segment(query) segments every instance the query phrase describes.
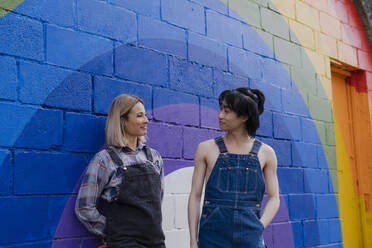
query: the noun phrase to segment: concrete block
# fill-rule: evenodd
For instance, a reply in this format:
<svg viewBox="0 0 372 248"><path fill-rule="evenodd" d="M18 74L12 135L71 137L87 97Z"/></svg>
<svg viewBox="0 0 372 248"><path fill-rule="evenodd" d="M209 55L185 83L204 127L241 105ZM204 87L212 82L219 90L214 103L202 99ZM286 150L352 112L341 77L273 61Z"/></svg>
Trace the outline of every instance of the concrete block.
<svg viewBox="0 0 372 248"><path fill-rule="evenodd" d="M13 172L12 159L12 155L10 151L2 150L0 150L0 195L8 195L12 193L12 182Z"/></svg>
<svg viewBox="0 0 372 248"><path fill-rule="evenodd" d="M133 47L133 46L122 45L117 47L115 51L115 74L117 77L132 81L141 82L162 86L168 86L168 60L166 56L162 54L152 51L148 49Z"/></svg>
<svg viewBox="0 0 372 248"><path fill-rule="evenodd" d="M228 14L228 6L225 2L221 1L209 0L192 0L192 2L194 2L202 6L208 8L206 9L211 9L215 11L219 12L226 15Z"/></svg>
<svg viewBox="0 0 372 248"><path fill-rule="evenodd" d="M214 92L214 97L218 98L221 93L225 90L230 90L235 89L241 87L249 87L249 79L244 77L238 76L230 73L224 72L218 70L214 70L213 76L214 86L213 84Z"/></svg>
<svg viewBox="0 0 372 248"><path fill-rule="evenodd" d="M151 89L149 86L131 83L128 82L115 80L104 77L94 77L94 112L99 113L108 113L111 104L115 97L121 94L131 94L135 95L139 97L144 101L145 105L145 109L149 110L152 109L152 100Z"/></svg>
<svg viewBox="0 0 372 248"><path fill-rule="evenodd" d="M279 62L274 60L268 59L263 59L263 81L274 85L281 88L290 88L292 83L291 84L292 80L290 75L286 68Z"/></svg>
<svg viewBox="0 0 372 248"><path fill-rule="evenodd" d="M363 35L362 34L363 31L345 23L341 23L342 39L346 44L362 49L362 40L359 38Z"/></svg>
<svg viewBox="0 0 372 248"><path fill-rule="evenodd" d="M312 118L316 120L329 122L333 122L333 112L329 100L325 100L315 96L309 95L309 107Z"/></svg>
<svg viewBox="0 0 372 248"><path fill-rule="evenodd" d="M297 221L295 222L291 222L293 232L294 244L295 247L303 247L303 242L304 236L303 229L303 225L301 221Z"/></svg>
<svg viewBox="0 0 372 248"><path fill-rule="evenodd" d="M258 4L255 3L251 1L231 0L228 1L229 9L229 16L230 16L248 24L253 26L260 27L260 10Z"/></svg>
<svg viewBox="0 0 372 248"><path fill-rule="evenodd" d="M158 123L150 123L148 126L148 139L147 144L157 150L163 158L181 158L182 156L183 144L183 140L182 127L176 126L167 125Z"/></svg>
<svg viewBox="0 0 372 248"><path fill-rule="evenodd" d="M339 41L337 41L338 55L338 59L346 63L356 67L358 66L358 58L357 49L354 47L350 46L343 42ZM367 66L363 64L363 68ZM361 61L362 63L365 61ZM369 70L371 70L370 67Z"/></svg>
<svg viewBox="0 0 372 248"><path fill-rule="evenodd" d="M138 40L139 45L145 47L149 48L169 54L179 56L185 58L187 57L186 37L185 30L166 23L154 20L144 16L139 16L138 21Z"/></svg>
<svg viewBox="0 0 372 248"><path fill-rule="evenodd" d="M306 47L314 50L316 47L314 31L310 28L307 26L295 21L290 20L289 24L290 28L290 39L291 41L296 43L303 47Z"/></svg>
<svg viewBox="0 0 372 248"><path fill-rule="evenodd" d="M304 245L305 247L314 246L320 245L320 234L319 225L318 221L310 220L309 221L305 221L303 222L304 238Z"/></svg>
<svg viewBox="0 0 372 248"><path fill-rule="evenodd" d="M280 114L278 113L274 113L273 115L274 131L274 138L284 139L297 140L301 140L301 132L300 123L298 117L294 116Z"/></svg>
<svg viewBox="0 0 372 248"><path fill-rule="evenodd" d="M315 211L316 213L315 205L315 201L313 196L308 194L307 195L303 195L299 194L301 195L289 195L289 202L288 207L291 221L292 220L299 220L310 219L315 218Z"/></svg>
<svg viewBox="0 0 372 248"><path fill-rule="evenodd" d="M303 169L297 168L278 168L278 176L280 188L281 193L285 194L292 193L303 193L304 191L304 175Z"/></svg>
<svg viewBox="0 0 372 248"><path fill-rule="evenodd" d="M320 53L334 58L338 58L338 50L337 39L327 35L320 33L316 33L316 34L318 37L318 45Z"/></svg>
<svg viewBox="0 0 372 248"><path fill-rule="evenodd" d="M229 47L228 49L229 67L229 71L235 74L235 73L244 76L257 80L261 80L263 72L262 71L262 58L259 56L255 54L245 50L233 47Z"/></svg>
<svg viewBox="0 0 372 248"><path fill-rule="evenodd" d="M180 27L188 29L198 33L205 34L205 23L204 8L192 2L185 0L161 0L161 7L162 19L168 22L176 25ZM184 14L187 13L187 15Z"/></svg>
<svg viewBox="0 0 372 248"><path fill-rule="evenodd" d="M288 235L288 231L292 229L291 224L292 223L286 222L282 223L278 223L274 225L273 226L273 239L275 247L281 246L284 247L293 247L293 245L292 240L288 238L289 234Z"/></svg>
<svg viewBox="0 0 372 248"><path fill-rule="evenodd" d="M368 71L372 71L372 58L371 53L368 53L361 50L358 50L358 63L360 68Z"/></svg>
<svg viewBox="0 0 372 248"><path fill-rule="evenodd" d="M217 100L200 97L200 117L201 127L211 128L215 129L219 129L218 112L219 108L219 104Z"/></svg>
<svg viewBox="0 0 372 248"><path fill-rule="evenodd" d="M188 200L188 195L176 195L175 214L175 227L178 229L183 229L187 230L188 228L187 212Z"/></svg>
<svg viewBox="0 0 372 248"><path fill-rule="evenodd" d="M338 218L339 216L338 205L337 201L336 196L335 194L323 195L324 194L316 196L317 216L317 218Z"/></svg>
<svg viewBox="0 0 372 248"><path fill-rule="evenodd" d="M320 144L321 144L319 136L317 127L312 119L302 118L300 118L302 129L302 133L303 141L307 143Z"/></svg>
<svg viewBox="0 0 372 248"><path fill-rule="evenodd" d="M0 245L6 245L10 243L43 240L49 239L50 224L48 221L48 198L43 196L24 196L22 197L0 198L0 218L7 224L0 227L0 230L2 234L2 238L0 242Z"/></svg>
<svg viewBox="0 0 372 248"><path fill-rule="evenodd" d="M273 45L272 35L269 34L260 30L256 30L250 26L248 25L242 25L243 44L243 48L250 51L266 57L274 58Z"/></svg>
<svg viewBox="0 0 372 248"><path fill-rule="evenodd" d="M192 159L194 158L194 154L199 143L206 140L211 139L213 139L218 136L218 132L209 130L188 127L184 127L183 130L183 138L184 136L183 143L183 157L187 159Z"/></svg>
<svg viewBox="0 0 372 248"><path fill-rule="evenodd" d="M283 39L274 37L274 43L276 58L282 62L298 67L301 67L301 58L302 56L301 47L295 44L288 41L284 40Z"/></svg>
<svg viewBox="0 0 372 248"><path fill-rule="evenodd" d="M319 9L314 8L304 2L300 1L296 1L296 7L295 5L296 11L296 20L302 23L307 25L316 30L320 30L319 17Z"/></svg>
<svg viewBox="0 0 372 248"><path fill-rule="evenodd" d="M213 95L212 87L213 83L212 76L212 69L208 68L195 64L187 63L187 61L182 60L174 58L170 59L170 85L171 89L172 89L201 96L212 97Z"/></svg>
<svg viewBox="0 0 372 248"><path fill-rule="evenodd" d="M155 119L167 122L171 122L179 124L199 126L199 101L198 97L191 95L169 90L162 88L155 88L153 91L154 104L153 115Z"/></svg>
<svg viewBox="0 0 372 248"><path fill-rule="evenodd" d="M313 144L298 142L293 142L292 145L292 151L293 165L298 166L314 168L318 167L317 146Z"/></svg>
<svg viewBox="0 0 372 248"><path fill-rule="evenodd" d="M47 37L46 41L47 45L47 61L52 64L64 66L69 68L78 69L98 74L112 75L113 65L112 66L113 48L113 44L110 40L85 33L59 28L54 26L48 25L46 29Z"/></svg>
<svg viewBox="0 0 372 248"><path fill-rule="evenodd" d="M222 44L211 39L205 36L200 35L190 32L189 31L188 39L189 59L200 64L218 68L222 70L227 71L227 49L226 45Z"/></svg>
<svg viewBox="0 0 372 248"><path fill-rule="evenodd" d="M323 33L333 37L339 40L341 39L341 24L339 20L331 16L324 12L320 12L320 16L319 14L320 20L320 29L322 32Z"/></svg>
<svg viewBox="0 0 372 248"><path fill-rule="evenodd" d="M273 119L272 112L270 111L264 111L260 116L260 126L256 133L259 136L273 137Z"/></svg>
<svg viewBox="0 0 372 248"><path fill-rule="evenodd" d="M103 244L101 240L98 238L86 238L81 240L81 248L85 248L98 247Z"/></svg>
<svg viewBox="0 0 372 248"><path fill-rule="evenodd" d="M323 146L324 151L328 164L328 168L331 169L337 169L337 161L336 150L336 146Z"/></svg>
<svg viewBox="0 0 372 248"><path fill-rule="evenodd" d="M180 160L170 159L164 159L164 163L167 168L164 170L174 170L167 174L165 178L165 194L177 194L188 195L191 190L191 186L192 178L194 167L193 161ZM186 210L185 214L188 212Z"/></svg>
<svg viewBox="0 0 372 248"><path fill-rule="evenodd" d="M92 152L97 152L99 148L103 145L105 141L105 137L104 132L106 119L107 118L77 113L66 113L65 120L64 145L63 143L64 149L69 151Z"/></svg>
<svg viewBox="0 0 372 248"><path fill-rule="evenodd" d="M142 15L150 16L154 17L158 19L160 18L161 4L160 6L161 1L159 0L150 0L152 1L144 0L138 0L134 1L130 0L109 0L109 3L123 7Z"/></svg>
<svg viewBox="0 0 372 248"><path fill-rule="evenodd" d="M282 101L282 90L279 88L271 84L267 83L264 81L259 82L251 81L250 84L251 88L260 90L264 93L265 97L265 102L264 106L265 110L271 110L283 112Z"/></svg>
<svg viewBox="0 0 372 248"><path fill-rule="evenodd" d="M75 239L65 239L57 240L53 241L53 243L52 248L58 248L75 247L80 247L82 240L78 238L73 238Z"/></svg>
<svg viewBox="0 0 372 248"><path fill-rule="evenodd" d="M206 11L207 33L208 36L217 40L224 43L238 47L242 48L242 37L241 22L229 17L213 11L208 10Z"/></svg>
<svg viewBox="0 0 372 248"><path fill-rule="evenodd" d="M136 14L132 12L125 9L114 6L101 1L93 0L81 0L77 2L77 14L78 26L80 30L85 31L117 40L125 42L131 42L137 40L137 31Z"/></svg>
<svg viewBox="0 0 372 248"><path fill-rule="evenodd" d="M55 107L89 111L91 108L92 85L90 76L79 72L73 72L52 66L26 62L20 62L20 74L22 82L19 99L24 103L28 103L44 105Z"/></svg>
<svg viewBox="0 0 372 248"><path fill-rule="evenodd" d="M32 59L42 61L44 60L44 50L43 31L43 27L42 23L23 16L16 15L9 13L0 19L0 37L2 37L2 41L0 47L0 53L13 55L18 56L24 58Z"/></svg>
<svg viewBox="0 0 372 248"><path fill-rule="evenodd" d="M296 18L295 17L295 0L285 0L281 1L274 1L276 2L269 1L269 8L276 11L277 12L281 12L282 14L283 15L292 19Z"/></svg>
<svg viewBox="0 0 372 248"><path fill-rule="evenodd" d="M0 56L0 69L1 67L0 76L1 80L0 81L0 99L16 100L17 96L17 87L18 83L17 76L17 70L16 63L15 59L10 57Z"/></svg>
<svg viewBox="0 0 372 248"><path fill-rule="evenodd" d="M320 169L304 169L304 176L305 192L310 193L329 193L329 181L330 179L329 175L328 170Z"/></svg>
<svg viewBox="0 0 372 248"><path fill-rule="evenodd" d="M261 15L262 27L267 31L268 31L273 34L286 40L289 40L289 27L287 23L285 18L279 14L266 8L261 8Z"/></svg>
<svg viewBox="0 0 372 248"><path fill-rule="evenodd" d="M292 114L308 117L310 117L310 114L307 107L306 102L306 95L304 100L302 93L296 90L287 89L289 90L283 89L282 92L283 99L282 99L284 111L287 113Z"/></svg>
<svg viewBox="0 0 372 248"><path fill-rule="evenodd" d="M277 155L278 163L279 166L290 166L292 165L291 152L292 148L291 147L291 142L282 140L275 140L275 142L273 142L272 147Z"/></svg>
<svg viewBox="0 0 372 248"><path fill-rule="evenodd" d="M303 94L305 101L306 99L306 93L309 94L316 95L317 91L316 87L317 83L316 82L316 75L313 69L306 68L302 69L298 68L292 68L292 78L298 90L298 91L302 92L302 96Z"/></svg>
<svg viewBox="0 0 372 248"><path fill-rule="evenodd" d="M19 151L15 152L14 179L14 192L17 194L64 194L71 193L76 183L88 162L84 156L79 154L65 154L29 152ZM65 174L68 170L68 176Z"/></svg>
<svg viewBox="0 0 372 248"><path fill-rule="evenodd" d="M330 219L329 222L329 231L330 237L329 235L330 242L334 243L338 242L342 242L342 236L341 223L339 219Z"/></svg>

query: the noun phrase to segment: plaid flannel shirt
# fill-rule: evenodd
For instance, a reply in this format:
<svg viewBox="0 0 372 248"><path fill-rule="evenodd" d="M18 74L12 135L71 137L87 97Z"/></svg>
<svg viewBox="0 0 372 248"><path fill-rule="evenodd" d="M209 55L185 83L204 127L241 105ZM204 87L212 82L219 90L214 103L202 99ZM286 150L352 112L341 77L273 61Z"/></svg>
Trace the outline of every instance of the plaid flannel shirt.
<svg viewBox="0 0 372 248"><path fill-rule="evenodd" d="M99 197L108 202L112 202L114 198L118 195L120 185L122 182L121 170L118 169L118 165L115 164L106 150L104 149L97 153L90 162L86 170L86 172L81 184L75 205L75 213L80 222L92 233L99 236L104 237L104 232L106 220L105 216L101 214L97 208ZM138 146L136 151L132 151L130 148L126 147L116 150L123 162L124 166L129 166L147 161L146 154L144 148L144 144L140 143ZM159 153L155 149L150 149L153 156L153 163L155 168L158 172L162 182L162 196L164 191L164 178L163 161Z"/></svg>

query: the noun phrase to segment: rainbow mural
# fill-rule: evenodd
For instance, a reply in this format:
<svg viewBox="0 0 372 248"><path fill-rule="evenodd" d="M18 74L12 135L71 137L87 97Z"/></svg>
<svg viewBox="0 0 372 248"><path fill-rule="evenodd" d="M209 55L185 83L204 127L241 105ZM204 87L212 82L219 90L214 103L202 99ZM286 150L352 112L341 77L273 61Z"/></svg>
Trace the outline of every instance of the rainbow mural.
<svg viewBox="0 0 372 248"><path fill-rule="evenodd" d="M0 229L0 247L96 247L101 243L85 231L74 216L73 208L81 177L90 158L104 143L104 124L108 108L114 96L126 92L143 97L150 114L149 144L161 153L165 160L166 189L163 207L167 247L189 247L186 214L187 197L190 187L194 152L198 143L221 134L217 124L218 94L225 89L246 86L262 89L267 99L257 137L273 147L277 154L281 201L279 212L264 234L266 245L276 248L305 247L342 247L349 248L372 247L368 238L372 232L372 186L369 179L372 174L372 156L369 151L372 146L371 104L372 98L372 55L359 17L351 0L136 0L44 0L0 1L0 166L0 216L5 224Z"/></svg>

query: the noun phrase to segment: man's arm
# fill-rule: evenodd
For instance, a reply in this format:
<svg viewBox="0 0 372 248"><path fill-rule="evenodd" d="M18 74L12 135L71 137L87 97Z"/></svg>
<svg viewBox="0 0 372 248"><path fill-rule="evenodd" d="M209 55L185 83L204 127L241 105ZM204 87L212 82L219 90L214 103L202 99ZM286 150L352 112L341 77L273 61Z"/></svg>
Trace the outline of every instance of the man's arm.
<svg viewBox="0 0 372 248"><path fill-rule="evenodd" d="M279 208L280 203L279 194L279 187L277 175L277 159L274 151L271 147L267 146L265 152L267 157L265 166L263 170L264 174L265 181L266 191L268 197L268 201L264 209L261 219L260 219L264 226L266 228L270 223L275 216Z"/></svg>
<svg viewBox="0 0 372 248"><path fill-rule="evenodd" d="M200 203L204 181L207 166L206 164L205 157L206 143L200 143L196 151L194 161L194 170L192 180L192 185L191 192L189 196L188 207L188 217L190 237L190 247L194 248L198 248L197 241L197 237L198 225L200 214Z"/></svg>

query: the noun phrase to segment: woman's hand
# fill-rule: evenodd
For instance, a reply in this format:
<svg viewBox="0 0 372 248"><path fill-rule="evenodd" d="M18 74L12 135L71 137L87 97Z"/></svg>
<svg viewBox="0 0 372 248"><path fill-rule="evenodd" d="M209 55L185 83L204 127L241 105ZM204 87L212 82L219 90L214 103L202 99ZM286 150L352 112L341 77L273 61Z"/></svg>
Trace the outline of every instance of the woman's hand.
<svg viewBox="0 0 372 248"><path fill-rule="evenodd" d="M198 243L196 242L190 242L190 248L198 248Z"/></svg>
<svg viewBox="0 0 372 248"><path fill-rule="evenodd" d="M107 244L103 238L102 241L103 244L98 247L99 248L107 248Z"/></svg>

